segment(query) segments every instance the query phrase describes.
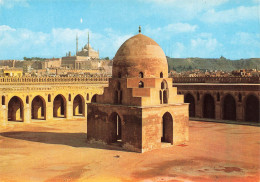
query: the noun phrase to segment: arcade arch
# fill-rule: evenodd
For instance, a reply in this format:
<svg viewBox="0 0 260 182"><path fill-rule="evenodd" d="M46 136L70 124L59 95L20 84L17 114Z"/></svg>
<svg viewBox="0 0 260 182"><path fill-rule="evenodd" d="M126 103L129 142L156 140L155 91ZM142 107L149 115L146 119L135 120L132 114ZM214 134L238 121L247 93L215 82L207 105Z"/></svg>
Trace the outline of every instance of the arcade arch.
<svg viewBox="0 0 260 182"><path fill-rule="evenodd" d="M206 118L210 118L215 119L215 102L213 96L209 94L205 94L204 96L203 103L203 117Z"/></svg>
<svg viewBox="0 0 260 182"><path fill-rule="evenodd" d="M255 95L251 94L252 95L248 95L246 99L244 107L245 109L245 121L260 122L259 117L259 100Z"/></svg>
<svg viewBox="0 0 260 182"><path fill-rule="evenodd" d="M16 96L13 96L8 103L8 121L19 121L23 122L24 120L24 106L23 102L21 98Z"/></svg>
<svg viewBox="0 0 260 182"><path fill-rule="evenodd" d="M46 103L43 97L42 97L38 95L37 97L36 95L32 101L31 106L31 119L44 119L45 121L46 117Z"/></svg>
<svg viewBox="0 0 260 182"><path fill-rule="evenodd" d="M195 99L193 95L189 93L187 93L184 98L184 102L187 103L189 103L189 116L191 117L195 117Z"/></svg>
<svg viewBox="0 0 260 182"><path fill-rule="evenodd" d="M85 116L85 106L84 102L85 103L84 99L82 95L78 94L79 95L76 95L73 101L73 116Z"/></svg>
<svg viewBox="0 0 260 182"><path fill-rule="evenodd" d="M54 98L53 105L53 117L57 117L66 118L66 100L64 96L60 94L58 95Z"/></svg>
<svg viewBox="0 0 260 182"><path fill-rule="evenodd" d="M236 102L234 98L231 94L227 94L224 98L222 107L223 111L222 110L223 114L223 119L226 120L236 120Z"/></svg>

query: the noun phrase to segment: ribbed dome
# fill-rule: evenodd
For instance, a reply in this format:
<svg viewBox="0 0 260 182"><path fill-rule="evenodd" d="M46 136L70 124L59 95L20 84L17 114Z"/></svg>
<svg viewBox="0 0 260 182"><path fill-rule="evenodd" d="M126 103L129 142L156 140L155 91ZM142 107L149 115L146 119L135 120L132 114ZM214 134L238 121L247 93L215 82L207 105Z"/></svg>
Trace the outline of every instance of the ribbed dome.
<svg viewBox="0 0 260 182"><path fill-rule="evenodd" d="M159 45L155 41L148 37L142 34L137 34L124 42L119 49L116 54L114 58L112 75L115 79L115 77L138 77L140 72L142 72L145 78L159 78L162 72L164 77L168 77L168 65L166 57L163 51Z"/></svg>

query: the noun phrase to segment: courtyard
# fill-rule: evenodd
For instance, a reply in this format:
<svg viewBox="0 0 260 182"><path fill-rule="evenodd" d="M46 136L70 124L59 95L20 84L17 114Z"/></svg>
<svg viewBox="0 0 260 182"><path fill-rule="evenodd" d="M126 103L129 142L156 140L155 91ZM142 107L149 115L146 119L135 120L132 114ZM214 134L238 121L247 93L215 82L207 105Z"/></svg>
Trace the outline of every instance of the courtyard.
<svg viewBox="0 0 260 182"><path fill-rule="evenodd" d="M18 122L8 122L6 126L1 126L0 131L0 181L109 181L113 182L122 181L127 182L134 181L147 182L154 181L158 182L169 181L225 181L229 182L250 181L260 181L260 127L252 126L207 122L190 121L190 140L188 143L155 150L141 154L122 150L118 145L114 145L90 144L86 142L86 134L87 124L85 120L79 117L73 120L69 120L55 119L51 121L47 121L36 120L29 124Z"/></svg>

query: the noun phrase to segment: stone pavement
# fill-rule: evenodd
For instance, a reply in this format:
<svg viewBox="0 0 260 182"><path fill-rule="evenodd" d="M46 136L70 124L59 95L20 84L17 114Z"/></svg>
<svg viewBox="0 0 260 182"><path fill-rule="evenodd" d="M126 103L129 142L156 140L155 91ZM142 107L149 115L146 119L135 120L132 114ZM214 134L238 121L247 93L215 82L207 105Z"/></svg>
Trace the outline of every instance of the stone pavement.
<svg viewBox="0 0 260 182"><path fill-rule="evenodd" d="M138 181L142 182L151 181L163 182L168 181L224 181L228 182L247 181L260 181L260 127L219 123L207 122L190 121L190 141L185 144L164 148L141 154L132 152L123 151L116 145L106 146L86 143L86 121L79 119L69 121L57 120L46 122L33 122L30 124L15 122L9 122L5 128L1 125L0 132L0 181L92 181L109 181L113 182L120 181Z"/></svg>

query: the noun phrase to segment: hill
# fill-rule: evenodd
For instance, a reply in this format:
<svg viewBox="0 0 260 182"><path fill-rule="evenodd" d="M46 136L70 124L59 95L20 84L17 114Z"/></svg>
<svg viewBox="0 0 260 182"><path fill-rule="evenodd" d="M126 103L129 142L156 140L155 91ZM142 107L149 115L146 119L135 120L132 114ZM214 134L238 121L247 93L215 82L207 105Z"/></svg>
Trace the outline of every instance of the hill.
<svg viewBox="0 0 260 182"><path fill-rule="evenodd" d="M167 57L168 62L169 70L175 70L178 72L182 71L186 71L195 69L210 70L218 70L229 71L241 69L260 69L260 58L252 58L248 59L232 60L226 59L222 57L218 59L214 59L194 58L171 58Z"/></svg>

